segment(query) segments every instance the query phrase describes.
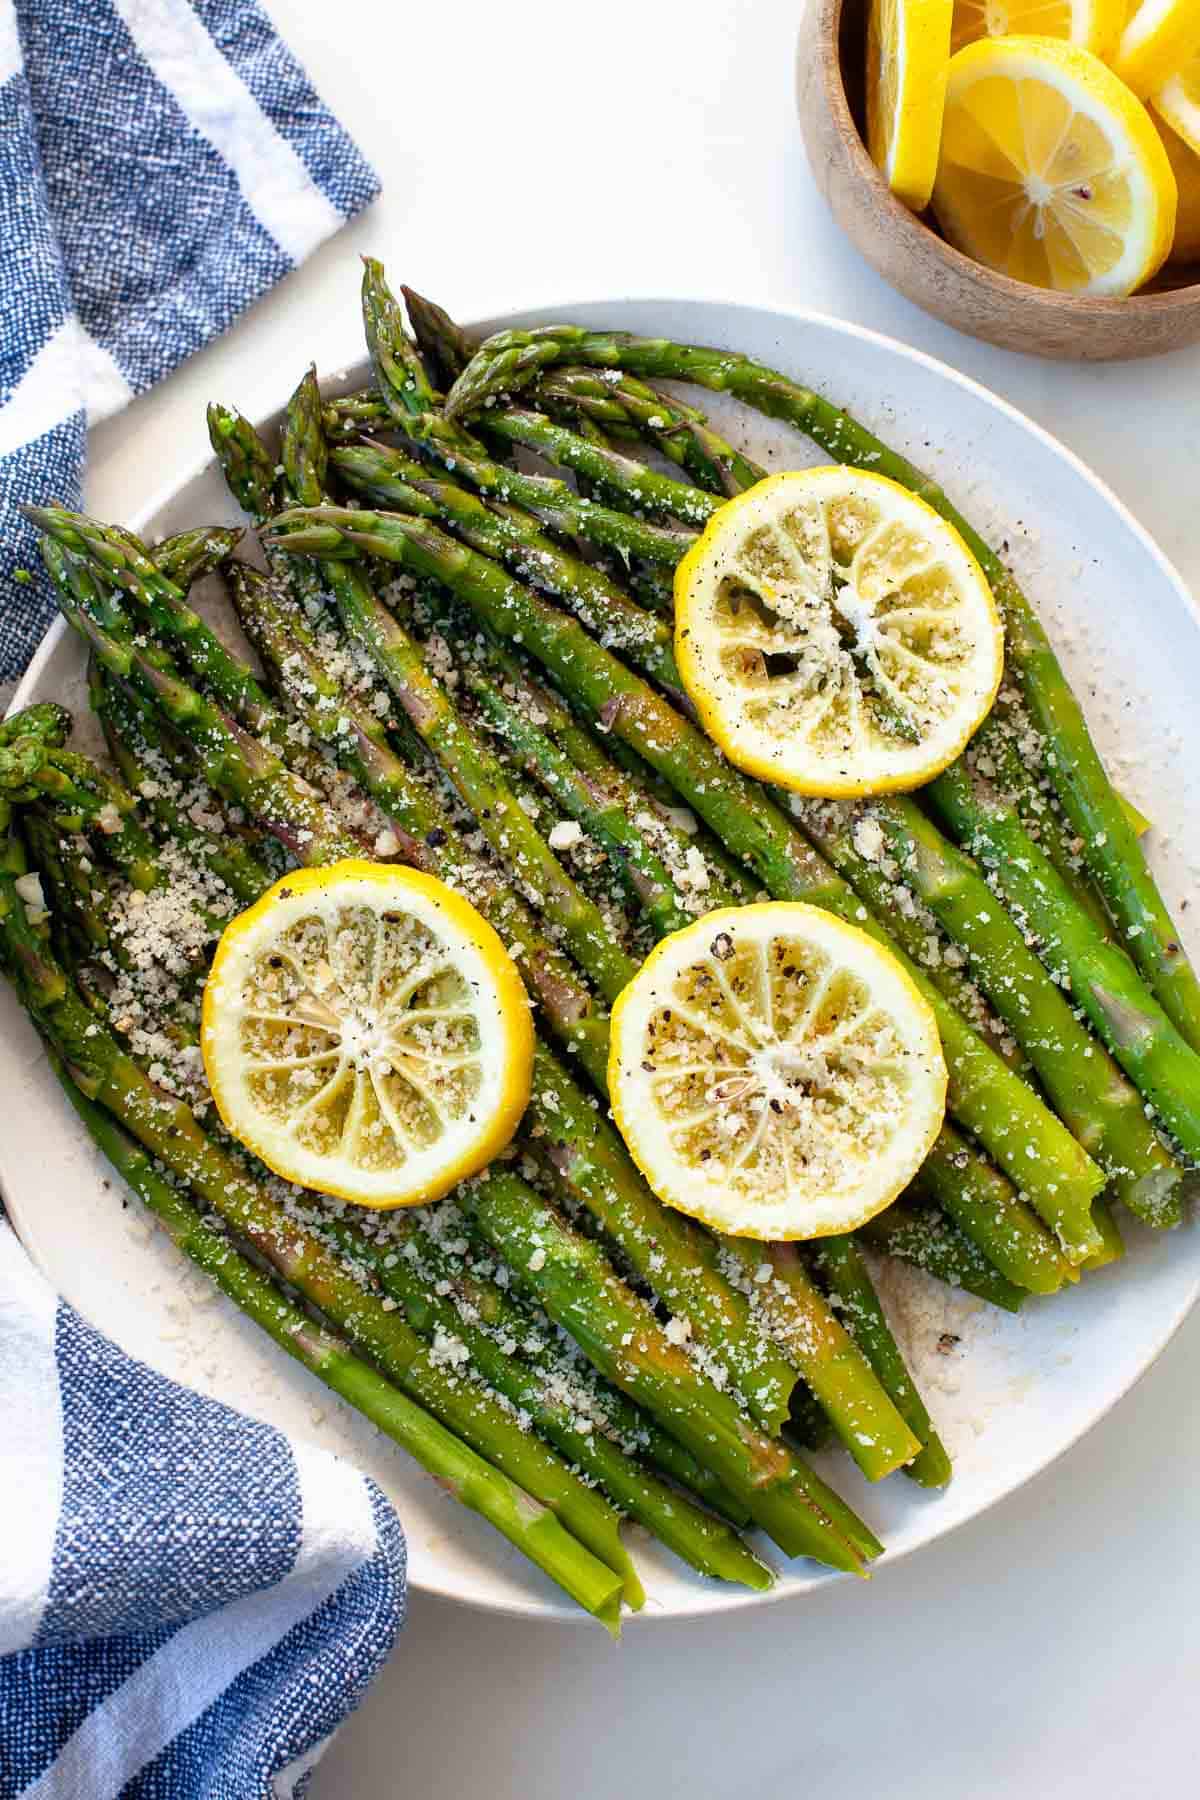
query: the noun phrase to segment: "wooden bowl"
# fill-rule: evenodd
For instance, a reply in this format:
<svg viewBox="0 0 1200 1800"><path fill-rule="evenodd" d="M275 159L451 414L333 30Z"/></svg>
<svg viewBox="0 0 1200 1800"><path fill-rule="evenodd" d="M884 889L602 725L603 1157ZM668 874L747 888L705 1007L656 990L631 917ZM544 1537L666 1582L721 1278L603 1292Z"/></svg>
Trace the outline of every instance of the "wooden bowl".
<svg viewBox="0 0 1200 1800"><path fill-rule="evenodd" d="M1147 292L1123 299L1078 297L1042 289L994 272L957 251L941 237L927 216L916 216L892 195L866 151L861 125L863 117L866 0L807 0L798 47L797 86L800 121L812 173L838 224L873 268L910 300L957 329L1003 347L1055 359L1102 361L1153 356L1200 341L1200 266L1166 269Z"/></svg>

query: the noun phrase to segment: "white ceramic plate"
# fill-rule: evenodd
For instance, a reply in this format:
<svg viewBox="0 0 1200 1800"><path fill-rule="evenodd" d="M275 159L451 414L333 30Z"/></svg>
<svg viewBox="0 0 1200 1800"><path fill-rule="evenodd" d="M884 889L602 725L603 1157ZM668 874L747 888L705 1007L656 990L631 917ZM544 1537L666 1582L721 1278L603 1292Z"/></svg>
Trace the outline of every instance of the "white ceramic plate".
<svg viewBox="0 0 1200 1800"><path fill-rule="evenodd" d="M491 319L479 329L564 319L738 348L827 391L939 478L972 519L1004 545L1053 634L1120 783L1154 821L1153 858L1176 914L1190 877L1184 846L1200 842L1200 770L1185 733L1200 687L1198 618L1178 576L1113 495L1066 450L1001 401L942 365L877 335L816 315L719 303L614 300ZM0 1178L13 1219L34 1257L69 1300L124 1347L170 1375L356 1460L396 1501L407 1532L414 1586L478 1606L534 1617L581 1617L493 1531L445 1497L419 1470L210 1292L107 1178L46 1070L33 1034L7 989L0 993ZM1197 1299L1200 1253L1191 1231L1158 1240L1131 1230L1126 1261L1012 1320L916 1276L887 1274L895 1321L956 1467L946 1493L926 1495L898 1476L871 1490L841 1456L829 1465L839 1488L882 1535L891 1559L929 1543L1029 1480L1098 1420L1153 1361ZM652 1619L726 1610L766 1599L703 1581L647 1542L641 1556ZM184 478L132 525L154 537L187 525L238 518L212 463ZM707 396L703 402L737 442L773 468L822 460L789 431ZM82 653L61 629L50 633L16 697L19 704L50 695L81 706ZM835 1577L803 1562L782 1569L773 1597L798 1594ZM338 385L358 386L367 373L360 363ZM937 1348L945 1331L961 1339L949 1355ZM1183 915L1193 954L1200 943Z"/></svg>

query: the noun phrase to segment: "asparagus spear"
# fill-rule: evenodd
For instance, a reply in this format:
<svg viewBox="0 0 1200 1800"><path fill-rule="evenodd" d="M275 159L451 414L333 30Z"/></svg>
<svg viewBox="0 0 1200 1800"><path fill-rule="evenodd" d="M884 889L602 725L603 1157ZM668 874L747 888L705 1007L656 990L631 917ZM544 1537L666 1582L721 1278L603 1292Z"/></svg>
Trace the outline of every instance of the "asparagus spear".
<svg viewBox="0 0 1200 1800"><path fill-rule="evenodd" d="M705 1460L786 1555L813 1555L844 1571L863 1573L861 1557L877 1553L860 1526L853 1541L837 1535L824 1484L781 1444L759 1434L733 1400L699 1375L677 1341L666 1335L650 1307L612 1273L596 1245L572 1229L547 1201L510 1173L498 1173L484 1185L464 1188L461 1201L507 1264L518 1284L573 1336L604 1375L654 1415L664 1427Z"/></svg>
<svg viewBox="0 0 1200 1800"><path fill-rule="evenodd" d="M543 1044L535 1049L532 1112L537 1128L536 1147L544 1152L559 1179L617 1247L626 1264L650 1286L673 1315L690 1320L694 1336L726 1371L758 1422L767 1432L776 1433L788 1416L788 1399L796 1383L792 1368L764 1338L752 1316L746 1298L724 1277L716 1242L691 1219L662 1205L652 1194L632 1162L614 1126Z"/></svg>
<svg viewBox="0 0 1200 1800"><path fill-rule="evenodd" d="M578 328L549 327L533 332L500 334L487 342L456 381L444 408L449 419L475 409L491 394L526 384L536 371L561 361L622 368L644 377L687 380L734 395L772 417L787 420L843 463L868 467L915 491L956 527L980 563L1004 612L1009 663L1034 721L1046 740L1048 769L1064 809L1081 841L1088 866L1155 997L1191 1048L1200 1050L1200 981L1187 958L1133 828L1105 772L1079 704L1036 614L1008 568L932 479L823 397L736 353L615 334L608 337Z"/></svg>
<svg viewBox="0 0 1200 1800"><path fill-rule="evenodd" d="M302 554L355 555L360 549L444 582L493 632L523 642L574 699L660 771L777 898L804 899L847 917L895 951L887 932L760 788L726 764L699 731L568 617L489 562L426 523L396 515L326 507L289 512L275 521L270 536L278 547ZM951 1109L1023 1189L1077 1263L1102 1247L1089 1207L1105 1178L1067 1131L932 986L922 969L908 961L908 971L935 1011L951 1072Z"/></svg>
<svg viewBox="0 0 1200 1800"><path fill-rule="evenodd" d="M79 840L66 834L36 807L22 807L23 834L34 856L43 887L49 886L48 904L60 954L75 956L67 941L72 931L87 952L109 950L112 939L106 922L111 906L110 888L114 879L107 870L96 868L88 854L78 849ZM0 806L12 807L1 793Z"/></svg>
<svg viewBox="0 0 1200 1800"><path fill-rule="evenodd" d="M635 342L628 333L609 334L603 338L608 353L601 357L597 348L602 335L576 327L545 327L524 331L510 329L493 334L476 347L472 358L446 395L444 410L449 418L469 417L489 401L493 403L501 396L512 397L530 386L543 370L572 360L583 366L620 369L639 374L645 373L631 358L622 356L628 341ZM579 349L573 360L567 353L568 344ZM698 379L689 372L685 379Z"/></svg>
<svg viewBox="0 0 1200 1800"><path fill-rule="evenodd" d="M43 536L38 547L64 614L86 613L116 639L142 638L139 648L142 661L173 677L178 672L172 654L160 644L147 642L146 633L138 630L104 571L104 557L110 554L131 563L120 591L141 587L140 567L146 560L135 540L116 529L52 508L60 535ZM202 646L191 666L200 670L198 678L247 730L264 739L270 749L316 792L324 792L329 770L318 752L305 743L293 721L288 720L265 694L250 666L230 653L181 599L178 608L172 598L162 614L165 639L187 652L192 629L189 622L181 640L174 637L175 627L185 621L195 621L194 638ZM99 545L97 557L81 560L61 539L86 540L85 526ZM109 545L102 536L111 531L113 544ZM219 671L214 682L205 671ZM155 573L154 580L161 588L163 579Z"/></svg>
<svg viewBox="0 0 1200 1800"><path fill-rule="evenodd" d="M257 525L263 523L277 508L277 491L283 488L277 458L271 455L252 425L239 413L211 402L206 411L209 440L234 498ZM320 576L313 565L293 560L290 564L268 552L268 565L297 599L318 613L324 608ZM289 503L303 498L302 492L289 492Z"/></svg>
<svg viewBox="0 0 1200 1800"><path fill-rule="evenodd" d="M627 581L655 611L671 611L670 572L695 540L695 530L679 525L663 525L595 501L585 476L577 475L575 489L559 478L532 474L495 460L481 441L447 422L438 409L438 397L427 385L420 391L405 377L405 391L386 400L378 388L332 400L323 406L322 421L326 436L333 445L356 444L364 434L398 429L456 480L460 478L498 505L523 510L526 523L537 527L537 514L548 528L563 536L583 539L625 563ZM579 432L603 448L612 449L598 424L580 419ZM387 329L402 340L403 327L393 303Z"/></svg>
<svg viewBox="0 0 1200 1800"><path fill-rule="evenodd" d="M454 1497L484 1518L613 1634L618 1635L623 1579L575 1539L556 1516L460 1440L425 1409L394 1386L327 1329L318 1324L212 1226L159 1174L150 1155L71 1079L56 1052L49 1057L67 1097L98 1148L156 1218L176 1246L285 1351L405 1450Z"/></svg>
<svg viewBox="0 0 1200 1800"><path fill-rule="evenodd" d="M1019 1312L1027 1292L1001 1275L977 1247L937 1207L914 1205L901 1198L859 1230L859 1237L881 1252L922 1269L948 1285L959 1288L1008 1311Z"/></svg>
<svg viewBox="0 0 1200 1800"><path fill-rule="evenodd" d="M382 1241L400 1242L402 1255L413 1244L424 1272L433 1274L460 1310L501 1342L516 1344L515 1353L553 1389L564 1374L583 1411L649 1464L739 1527L750 1524L750 1516L700 1461L615 1388L604 1382L572 1343L569 1351L547 1315L518 1298L510 1285L500 1285L500 1271L491 1247L453 1200L433 1211L392 1215L384 1233L374 1242L357 1233L359 1242L368 1244L372 1266L390 1268L392 1253Z"/></svg>
<svg viewBox="0 0 1200 1800"><path fill-rule="evenodd" d="M352 601L339 595L342 622L350 635L368 651L407 717L477 819L490 844L537 907L561 931L575 958L608 998L614 998L632 977L633 966L615 942L602 914L575 884L534 826L507 783L500 763L483 740L462 721L437 678L430 673L418 646L394 615L365 593Z"/></svg>
<svg viewBox="0 0 1200 1800"><path fill-rule="evenodd" d="M325 400L322 412L322 426L327 439L331 446L356 441L363 435L396 429L395 422L379 391L373 386L355 392ZM423 385L432 397L436 395L422 369Z"/></svg>
<svg viewBox="0 0 1200 1800"><path fill-rule="evenodd" d="M893 798L870 809L916 892L966 953L990 1000L1024 1047L1059 1115L1109 1175L1116 1196L1145 1223L1168 1227L1181 1219L1180 1189L1184 1172L1172 1163L1147 1119L1139 1093L1080 1020L1006 911L996 906L986 881L970 860L947 841L911 799Z"/></svg>
<svg viewBox="0 0 1200 1800"><path fill-rule="evenodd" d="M843 1442L866 1477L875 1481L895 1468L911 1464L922 1452L922 1444L891 1401L862 1379L862 1352L808 1278L795 1245L757 1243L722 1236L719 1240L726 1264L745 1285L771 1337L785 1349L802 1372L826 1416L838 1419Z"/></svg>
<svg viewBox="0 0 1200 1800"><path fill-rule="evenodd" d="M931 982L992 1046L998 1055L1020 1074L1028 1068L1025 1052L984 998L964 965L943 953L937 922L929 908L916 904L910 885L902 882L899 870L893 874L882 859L864 856L855 840L861 816L853 805L834 800L812 799L776 791L775 799L801 823L806 835L877 916L887 917L890 932L912 960L923 966Z"/></svg>
<svg viewBox="0 0 1200 1800"><path fill-rule="evenodd" d="M1057 1292L1067 1268L1040 1223L1009 1182L965 1141L945 1127L925 1172L940 1205L1006 1278L1036 1293ZM808 836L877 916L887 917L889 931L913 961L923 966L934 985L1012 1066L1024 1070L1024 1054L1016 1037L999 1036L1002 1021L986 1007L977 987L941 952L931 967L927 945L936 923L929 909L905 908L890 873L857 848L855 808L835 802L789 799L790 810L803 821ZM1101 1230L1097 1199L1092 1206L1093 1223Z"/></svg>
<svg viewBox="0 0 1200 1800"><path fill-rule="evenodd" d="M1078 905L1053 868L1026 833L1014 808L981 777L972 778L961 762L938 778L929 791L934 804L959 842L981 861L1022 927L1036 933L1049 966L1066 980L1102 1041L1142 1095L1156 1110L1188 1156L1200 1155L1200 1059L1147 988L1124 951L1113 945ZM1158 1175L1159 1182L1169 1193L1174 1177ZM1153 1206L1153 1178L1144 1204Z"/></svg>
<svg viewBox="0 0 1200 1800"><path fill-rule="evenodd" d="M475 1309L443 1295L450 1282L447 1260L425 1234L406 1233L403 1254L386 1255L372 1248L371 1267L385 1292L398 1301L412 1330L452 1351L461 1345L483 1384L504 1396L569 1462L599 1484L613 1502L700 1572L762 1591L771 1585L772 1575L729 1526L706 1513L644 1469L592 1423L583 1423L568 1383L548 1381L506 1347L505 1340L481 1329Z"/></svg>
<svg viewBox="0 0 1200 1800"><path fill-rule="evenodd" d="M1014 691L1003 687L995 705L971 743L972 761L1016 807L1031 837L1052 863L1078 903L1106 935L1113 938L1113 928L1101 898L1088 877L1082 861L1080 840L1074 838L1044 775L1037 779L1044 757L1040 739L1025 716L1018 721L1019 698ZM1037 747L1031 750L1028 740L1032 736Z"/></svg>
<svg viewBox="0 0 1200 1800"><path fill-rule="evenodd" d="M626 748L618 742L603 749L594 735L547 686L537 680L517 654L493 637L478 632L464 650L469 666L482 665L523 716L536 720L578 771L599 790L613 798L675 868L696 863L689 853L698 852L717 905L747 903L760 895L755 883L695 816L688 813L686 829L671 802L677 798L671 789L665 802L655 790L651 772L629 751L623 763L613 759ZM457 607L449 627L460 642L465 634Z"/></svg>
<svg viewBox="0 0 1200 1800"><path fill-rule="evenodd" d="M1076 901L1113 942L1118 942L1113 924L1096 887L1088 877L1082 854L1082 843L1066 819L1045 771L1045 746L1040 734L1033 728L1015 690L1002 688L994 708L971 742L971 761L1016 807L1031 836L1051 862ZM1150 828L1150 823L1124 794L1118 792L1118 801L1139 840Z"/></svg>
<svg viewBox="0 0 1200 1800"><path fill-rule="evenodd" d="M12 747L19 739L35 739L52 748L62 748L67 744L72 728L71 715L65 707L53 702L38 702L0 720L0 749Z"/></svg>
<svg viewBox="0 0 1200 1800"><path fill-rule="evenodd" d="M223 882L235 897L248 905L271 884L272 873L233 832L217 837L195 823L180 783L175 779L162 748L162 734L155 713L117 683L100 678L100 671L94 667L89 685L93 709L102 724L110 753L128 788L143 800L163 831ZM209 812L215 802L206 796L204 811Z"/></svg>
<svg viewBox="0 0 1200 1800"><path fill-rule="evenodd" d="M418 347L432 368L436 380L443 389L449 387L470 361L474 348L472 342L446 311L408 286L403 284L401 289L413 334Z"/></svg>
<svg viewBox="0 0 1200 1800"><path fill-rule="evenodd" d="M399 428L427 455L494 503L523 509L531 516L536 514L546 528L562 536L580 538L624 559L635 557L658 569L672 570L694 540L695 532L681 527L658 524L585 498L561 478L524 472L495 459L477 439L448 429L434 410L395 421L375 400L370 402L371 417L354 419L354 429L347 430L347 401L334 401L323 409L323 427L332 441L354 437L366 423L373 429Z"/></svg>
<svg viewBox="0 0 1200 1800"><path fill-rule="evenodd" d="M816 1240L810 1249L813 1259L849 1329L897 1407L925 1448L917 1459L907 1471L922 1486L938 1487L946 1485L952 1472L950 1461L897 1347L860 1250L852 1236L833 1236Z"/></svg>
<svg viewBox="0 0 1200 1800"><path fill-rule="evenodd" d="M81 608L60 593L59 609L88 645L100 666L116 679L127 683L164 714L195 749L200 769L211 786L258 817L300 863L310 865L368 853L366 840L351 834L330 811L324 798L291 771L283 760L176 675L171 674L134 641L124 642L110 634Z"/></svg>
<svg viewBox="0 0 1200 1800"><path fill-rule="evenodd" d="M227 558L232 555L242 535L240 528L214 526L190 529L163 539L149 551L150 558L160 574L184 593L197 581L218 569Z"/></svg>
<svg viewBox="0 0 1200 1800"><path fill-rule="evenodd" d="M333 404L332 421L336 433L338 417L349 407L360 423L369 412L373 423L379 424L378 404L383 403L384 415L428 454L481 491L539 513L556 530L581 537L622 554L641 556L651 563L673 567L692 539L692 533L639 520L582 498L565 483L553 478L529 476L495 461L475 438L445 420L416 351L407 336L401 311L384 280L382 264L364 258L363 307L367 344L380 386L379 395Z"/></svg>
<svg viewBox="0 0 1200 1800"><path fill-rule="evenodd" d="M573 609L595 635L678 695L684 692L673 655L671 626L634 605L598 566L564 550L522 509L484 502L456 482L441 478L399 451L370 441L332 449L331 464L348 486L374 504L439 521L471 547L502 562L545 591L568 598Z"/></svg>
<svg viewBox="0 0 1200 1800"><path fill-rule="evenodd" d="M446 867L438 844L429 845L426 833L412 828L427 804L413 775L390 747L386 720L370 705L349 696L329 672L319 645L296 610L281 604L271 579L247 564L234 560L226 568L231 602L247 637L314 739L325 743L334 759L376 801L397 844L390 854L401 854L407 863L434 873Z"/></svg>
<svg viewBox="0 0 1200 1800"><path fill-rule="evenodd" d="M661 1208L647 1209L645 1187L611 1124L597 1117L583 1095L563 1082L562 1073L540 1049L535 1054L534 1091L542 1106L540 1147L560 1178L674 1315L689 1320L696 1340L711 1349L726 1368L761 1424L774 1432L783 1422L793 1381L780 1383L771 1359L763 1359L760 1323L742 1291L728 1280L732 1242L710 1235L685 1215ZM843 1361L838 1370L826 1366L839 1347L830 1334L803 1333L797 1328L778 1341L818 1396L841 1440L852 1449L859 1418L872 1417L874 1445L861 1446L873 1480L905 1462L906 1443L868 1371ZM731 1293L741 1305L731 1307Z"/></svg>
<svg viewBox="0 0 1200 1800"><path fill-rule="evenodd" d="M189 666L228 710L285 758L295 746L294 734L289 736L287 722L247 664L235 656L126 532L59 507L27 507L25 511L31 522L84 564L99 581L122 592L146 618L158 636L181 652Z"/></svg>
<svg viewBox="0 0 1200 1800"><path fill-rule="evenodd" d="M518 508L493 502L490 508L456 482L437 478L423 465L387 447L368 443L334 452L333 461L343 475L360 486L382 488L400 509L439 519L481 552L515 562L524 574L553 592L567 594L589 625L611 647L625 652L664 684L681 692L669 625L646 616L596 566L566 552L540 529L535 518ZM310 369L292 396L285 419L282 451L290 504L317 504L324 497L328 457L322 429L322 402L314 371ZM220 420L220 436L251 429L238 417L236 425ZM332 580L347 573L336 564L325 572Z"/></svg>
<svg viewBox="0 0 1200 1800"><path fill-rule="evenodd" d="M660 935L682 928L692 917L678 902L670 873L620 804L589 779L537 725L529 714L508 701L499 687L468 665L463 678L487 719L528 772L538 779L568 816L603 842L636 903L643 908L655 932Z"/></svg>
<svg viewBox="0 0 1200 1800"><path fill-rule="evenodd" d="M531 395L538 409L552 413L563 407L617 435L645 437L707 492L728 498L764 478L766 471L734 448L709 427L702 412L623 372L557 367L534 385Z"/></svg>
<svg viewBox="0 0 1200 1800"><path fill-rule="evenodd" d="M115 867L123 871L133 886L147 892L163 881L152 841L136 817L133 795L107 773L77 753L53 748L40 739L18 738L10 746L0 747L0 790L15 799L41 798L60 830L70 832L93 831Z"/></svg>
<svg viewBox="0 0 1200 1800"><path fill-rule="evenodd" d="M1005 1279L1035 1294L1048 1295L1059 1291L1065 1281L1076 1279L1073 1266L1059 1251L1055 1238L1006 1177L985 1158L972 1143L946 1121L915 1182L934 1196L940 1208ZM1099 1254L1103 1244L1098 1242L1089 1255ZM1092 1201L1093 1224L1099 1201Z"/></svg>
<svg viewBox="0 0 1200 1800"><path fill-rule="evenodd" d="M657 472L618 451L611 450L529 408L513 406L489 413L484 422L487 437L535 451L547 460L574 471L621 504L626 503L654 517L701 528L722 503L714 495Z"/></svg>

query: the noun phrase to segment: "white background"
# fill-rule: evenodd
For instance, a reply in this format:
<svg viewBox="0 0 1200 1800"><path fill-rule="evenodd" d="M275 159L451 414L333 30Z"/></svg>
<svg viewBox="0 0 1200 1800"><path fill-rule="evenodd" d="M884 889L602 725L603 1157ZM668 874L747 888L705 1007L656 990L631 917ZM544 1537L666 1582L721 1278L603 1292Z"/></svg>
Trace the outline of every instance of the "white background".
<svg viewBox="0 0 1200 1800"><path fill-rule="evenodd" d="M999 1800L1154 1800L1195 1790L1200 1428L1194 1397L1200 1318L1194 1319L1126 1402L1056 1467L974 1525L865 1584L844 1583L799 1602L703 1624L631 1624L619 1649L595 1628L518 1624L418 1598L387 1671L315 1775L311 1800L730 1800L791 1791L812 1800ZM892 294L841 239L816 195L799 142L791 87L798 0L609 0L591 9L556 0L268 0L279 27L384 177L383 200L165 386L95 434L89 499L95 511L121 518L204 452L203 401L217 394L256 414L311 357L327 373L356 341L356 253L374 251L402 278L465 315L568 296L687 294L807 305L895 334L977 377L1031 414L1097 467L1200 589L1200 350L1143 365L1055 366L985 348L941 327ZM1130 656L1137 656L1136 595L1130 595Z"/></svg>

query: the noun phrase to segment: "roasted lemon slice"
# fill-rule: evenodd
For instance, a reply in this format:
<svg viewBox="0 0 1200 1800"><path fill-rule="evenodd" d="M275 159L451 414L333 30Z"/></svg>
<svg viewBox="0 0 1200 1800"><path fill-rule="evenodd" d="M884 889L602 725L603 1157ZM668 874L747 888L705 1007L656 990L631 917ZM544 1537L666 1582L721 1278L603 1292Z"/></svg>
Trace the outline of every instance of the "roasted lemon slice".
<svg viewBox="0 0 1200 1800"><path fill-rule="evenodd" d="M1170 165L1146 109L1102 61L1053 37L1016 37L971 43L951 60L941 157L933 198L934 211L948 239L962 251L995 270L1036 286L1086 295L1124 297L1155 274L1171 248L1178 196Z"/></svg>
<svg viewBox="0 0 1200 1800"><path fill-rule="evenodd" d="M431 876L391 866L351 860L286 876L224 930L203 996L202 1049L212 1096L228 1130L286 1180L364 1205L390 1208L431 1201L485 1165L510 1139L529 1097L533 1042L529 1005L518 972L494 931L462 897Z"/></svg>
<svg viewBox="0 0 1200 1800"><path fill-rule="evenodd" d="M853 1229L885 1208L916 1174L942 1124L947 1076L933 1013L899 962L864 933L820 908L782 901L721 910L676 933L657 946L613 1009L609 1084L614 1117L636 1162L662 1201L728 1234L767 1240L812 1238Z"/></svg>
<svg viewBox="0 0 1200 1800"><path fill-rule="evenodd" d="M928 204L936 174L950 42L953 0L872 0L868 20L867 69L867 121L869 154L883 173L892 192L918 212Z"/></svg>
<svg viewBox="0 0 1200 1800"><path fill-rule="evenodd" d="M718 510L675 574L676 654L684 684L707 730L731 761L754 775L805 794L838 797L911 789L931 779L957 755L992 705L1003 669L1003 640L999 617L987 580L957 532L912 492L877 474L833 465L769 477Z"/></svg>

